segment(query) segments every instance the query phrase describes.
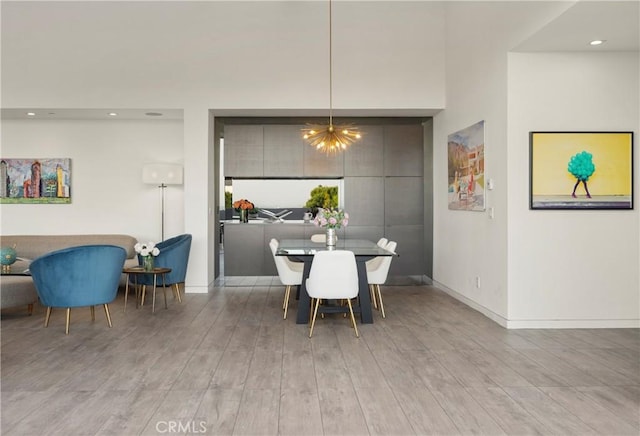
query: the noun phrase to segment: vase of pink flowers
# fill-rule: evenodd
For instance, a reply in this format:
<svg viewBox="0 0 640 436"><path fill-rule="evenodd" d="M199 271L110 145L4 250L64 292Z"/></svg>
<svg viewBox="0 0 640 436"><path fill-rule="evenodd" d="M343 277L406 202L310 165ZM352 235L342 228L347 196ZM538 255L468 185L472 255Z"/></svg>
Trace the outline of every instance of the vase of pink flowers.
<svg viewBox="0 0 640 436"><path fill-rule="evenodd" d="M337 236L336 229L348 226L349 214L340 209L320 209L314 220L315 225L326 229L326 245L331 247L336 245L337 241Z"/></svg>

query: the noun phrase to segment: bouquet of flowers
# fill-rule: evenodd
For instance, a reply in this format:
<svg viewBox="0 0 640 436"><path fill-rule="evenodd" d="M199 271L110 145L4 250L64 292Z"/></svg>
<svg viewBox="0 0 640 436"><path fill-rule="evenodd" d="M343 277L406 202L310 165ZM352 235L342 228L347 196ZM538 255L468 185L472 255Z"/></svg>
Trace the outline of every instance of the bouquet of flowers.
<svg viewBox="0 0 640 436"><path fill-rule="evenodd" d="M320 227L332 229L338 229L344 226L345 228L348 224L349 214L340 209L319 209L318 213L313 221L315 225Z"/></svg>
<svg viewBox="0 0 640 436"><path fill-rule="evenodd" d="M147 243L136 243L134 246L135 251L142 257L143 262L143 266L146 271L152 271L154 267L153 257L158 256L160 251L152 241Z"/></svg>
<svg viewBox="0 0 640 436"><path fill-rule="evenodd" d="M251 202L248 200L244 199L240 199L240 200L233 202L232 206L236 209L236 211L244 210L248 210L250 211L254 209L255 205Z"/></svg>

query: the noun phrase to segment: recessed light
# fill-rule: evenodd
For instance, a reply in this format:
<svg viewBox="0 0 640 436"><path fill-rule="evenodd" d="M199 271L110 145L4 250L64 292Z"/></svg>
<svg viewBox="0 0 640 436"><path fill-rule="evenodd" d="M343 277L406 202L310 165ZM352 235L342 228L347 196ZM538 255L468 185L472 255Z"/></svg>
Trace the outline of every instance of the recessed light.
<svg viewBox="0 0 640 436"><path fill-rule="evenodd" d="M29 116L34 116L37 115L33 112L27 112L26 115Z"/></svg>
<svg viewBox="0 0 640 436"><path fill-rule="evenodd" d="M117 116L118 114L114 112L111 112L107 114L110 116Z"/></svg>
<svg viewBox="0 0 640 436"><path fill-rule="evenodd" d="M603 44L606 41L604 40L592 40L590 43L590 45L595 46Z"/></svg>
<svg viewBox="0 0 640 436"><path fill-rule="evenodd" d="M148 112L144 114L147 116L154 117L162 116L164 114L157 112Z"/></svg>

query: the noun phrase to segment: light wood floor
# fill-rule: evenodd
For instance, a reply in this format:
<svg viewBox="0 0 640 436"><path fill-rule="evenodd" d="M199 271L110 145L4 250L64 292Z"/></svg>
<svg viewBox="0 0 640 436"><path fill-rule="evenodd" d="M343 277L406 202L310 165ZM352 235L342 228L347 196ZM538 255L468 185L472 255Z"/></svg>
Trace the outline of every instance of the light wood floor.
<svg viewBox="0 0 640 436"><path fill-rule="evenodd" d="M636 329L588 330L506 330L435 288L427 286L383 287L388 318L375 312L373 325L359 325L361 337L357 339L345 318L338 314L319 320L311 340L306 326L295 324L296 301L292 298L290 318L282 321L281 303L284 288L269 277L249 282L230 282L207 295L188 294L181 305L169 297L169 310L164 309L161 297L155 315L148 306L138 310L131 304L124 314L122 295L112 306L113 329L108 329L102 310L96 310L96 321L91 323L89 309L73 309L70 336L64 336L64 310L54 310L49 328L43 328L44 310L40 307L31 318L22 311L4 311L1 326L1 435L134 435L143 434L286 435L456 435L460 434L513 435L638 435L640 431L640 331Z"/></svg>

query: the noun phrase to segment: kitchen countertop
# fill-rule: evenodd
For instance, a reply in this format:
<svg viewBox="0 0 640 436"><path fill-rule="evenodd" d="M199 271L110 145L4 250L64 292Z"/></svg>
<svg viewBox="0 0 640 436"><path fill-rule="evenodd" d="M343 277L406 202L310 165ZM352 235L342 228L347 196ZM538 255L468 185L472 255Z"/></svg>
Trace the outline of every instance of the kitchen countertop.
<svg viewBox="0 0 640 436"><path fill-rule="evenodd" d="M232 220L223 220L222 222L226 224L259 224L268 225L291 224L298 224L296 225L305 224L314 225L312 221L306 222L303 220L284 220L284 222L278 221L273 221L266 219L251 219L246 223L241 223L237 218Z"/></svg>

